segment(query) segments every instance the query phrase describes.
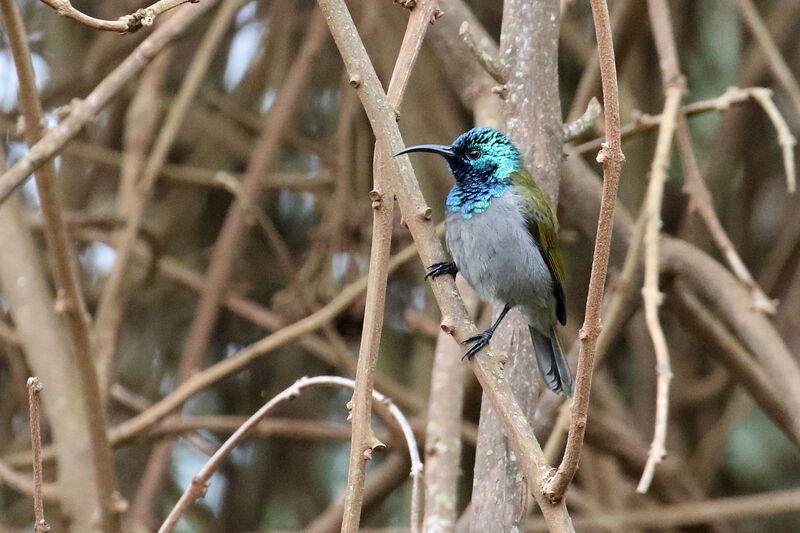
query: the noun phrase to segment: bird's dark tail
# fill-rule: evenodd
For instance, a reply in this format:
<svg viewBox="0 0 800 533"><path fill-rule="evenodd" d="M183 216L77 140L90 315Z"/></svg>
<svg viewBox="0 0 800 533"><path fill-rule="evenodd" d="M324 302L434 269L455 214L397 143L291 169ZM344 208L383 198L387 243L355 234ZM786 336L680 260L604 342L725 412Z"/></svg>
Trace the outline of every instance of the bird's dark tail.
<svg viewBox="0 0 800 533"><path fill-rule="evenodd" d="M555 328L551 328L549 336L542 333L529 326L537 362L542 377L553 392L573 396L573 380L568 366L555 332Z"/></svg>

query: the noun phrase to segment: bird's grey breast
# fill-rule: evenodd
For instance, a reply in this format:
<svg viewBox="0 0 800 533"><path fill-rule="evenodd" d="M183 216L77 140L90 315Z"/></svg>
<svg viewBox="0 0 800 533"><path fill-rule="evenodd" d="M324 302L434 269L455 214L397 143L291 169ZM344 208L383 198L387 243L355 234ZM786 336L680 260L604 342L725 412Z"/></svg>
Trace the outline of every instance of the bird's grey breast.
<svg viewBox="0 0 800 533"><path fill-rule="evenodd" d="M519 305L535 326L548 327L553 324L535 324L532 315L554 316L555 299L551 274L517 204L518 196L512 190L498 198L493 198L485 211L466 218L459 212L448 213L446 220L446 242L452 256L461 273L483 299L501 304Z"/></svg>

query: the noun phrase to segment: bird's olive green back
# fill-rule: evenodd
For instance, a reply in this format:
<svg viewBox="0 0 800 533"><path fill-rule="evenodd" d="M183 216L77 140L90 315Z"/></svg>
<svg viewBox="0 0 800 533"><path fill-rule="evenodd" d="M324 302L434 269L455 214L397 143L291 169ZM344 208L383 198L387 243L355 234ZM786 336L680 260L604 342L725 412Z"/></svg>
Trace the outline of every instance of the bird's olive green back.
<svg viewBox="0 0 800 533"><path fill-rule="evenodd" d="M566 324L566 310L564 286L564 268L562 255L558 243L558 221L554 210L528 170L521 166L511 176L511 184L519 189L521 201L520 209L528 225L528 229L539 246L543 256L554 279L554 291L556 299L556 315L561 324Z"/></svg>

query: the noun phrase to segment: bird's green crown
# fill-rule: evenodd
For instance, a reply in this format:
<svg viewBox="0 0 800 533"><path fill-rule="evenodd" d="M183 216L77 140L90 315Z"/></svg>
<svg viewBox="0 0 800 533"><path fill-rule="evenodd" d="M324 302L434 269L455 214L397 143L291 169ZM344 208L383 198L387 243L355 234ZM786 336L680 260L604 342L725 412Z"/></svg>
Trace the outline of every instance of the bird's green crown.
<svg viewBox="0 0 800 533"><path fill-rule="evenodd" d="M510 189L513 175L519 168L521 159L519 151L505 134L493 128L483 127L470 130L458 137L451 148L454 155L446 158L450 170L457 182L447 197L447 213L461 212L464 218L471 218L473 214L485 211L493 198L501 196Z"/></svg>

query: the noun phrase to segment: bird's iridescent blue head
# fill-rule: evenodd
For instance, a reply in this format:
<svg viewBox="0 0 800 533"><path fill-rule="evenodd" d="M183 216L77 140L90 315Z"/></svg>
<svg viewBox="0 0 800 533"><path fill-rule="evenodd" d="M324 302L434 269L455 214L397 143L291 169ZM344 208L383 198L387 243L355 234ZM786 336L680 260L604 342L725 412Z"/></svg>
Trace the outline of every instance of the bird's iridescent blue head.
<svg viewBox="0 0 800 533"><path fill-rule="evenodd" d="M510 176L518 168L520 160L520 153L506 134L489 127L481 127L472 129L459 136L451 146L435 145L421 145L409 147L398 152L395 156L413 152L427 152L436 153L444 157L452 174L457 182L466 181L471 182L475 181L507 183Z"/></svg>
<svg viewBox="0 0 800 533"><path fill-rule="evenodd" d="M469 130L457 138L451 146L437 145L420 145L409 147L398 152L395 156L413 152L429 152L439 154L445 158L456 183L447 200L448 212L461 211L465 218L470 218L473 213L483 212L489 205L492 198L502 196L510 187L512 174L519 169L521 156L519 152L507 135L493 128L483 127Z"/></svg>

